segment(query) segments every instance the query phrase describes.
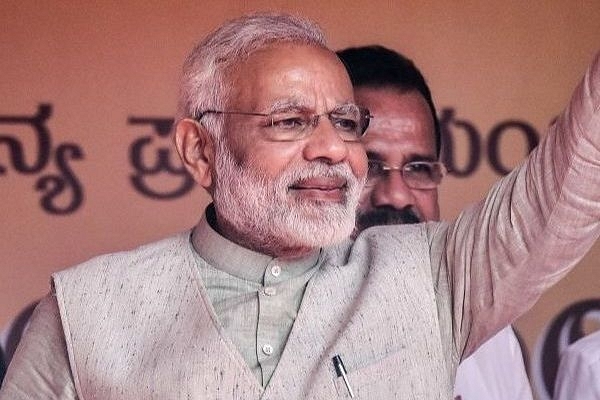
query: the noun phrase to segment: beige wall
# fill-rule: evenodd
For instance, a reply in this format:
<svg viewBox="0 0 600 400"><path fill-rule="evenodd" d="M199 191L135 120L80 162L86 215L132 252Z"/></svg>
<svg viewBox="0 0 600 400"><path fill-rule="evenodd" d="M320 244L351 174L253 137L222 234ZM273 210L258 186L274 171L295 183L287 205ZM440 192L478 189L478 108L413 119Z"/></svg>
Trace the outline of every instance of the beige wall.
<svg viewBox="0 0 600 400"><path fill-rule="evenodd" d="M74 213L52 216L40 207L41 193L33 188L43 175L58 173L53 156L41 172L30 174L19 173L10 166L7 146L0 144L0 164L8 168L0 178L0 299L0 325L5 323L27 303L48 291L48 274L103 252L125 249L187 228L195 223L208 199L199 189L177 200L153 200L138 193L128 178L134 172L128 153L130 144L144 135L153 136L146 157L161 146L169 146L169 139L151 135L151 128L127 124L130 116L170 117L174 114L177 75L184 56L198 39L225 19L250 11L274 9L298 12L319 21L328 34L332 47L380 43L409 54L422 69L431 84L438 108L453 107L458 118L468 120L479 129L485 149L488 132L498 123L512 118L527 121L540 132L560 110L600 43L600 8L597 1L496 2L476 1L431 2L351 1L314 1L292 2L281 1L99 2L82 6L80 2L0 1L0 116L34 115L39 103L52 103L52 115L47 121L54 151L63 143L75 143L84 153L83 159L68 162L83 187L86 199ZM596 246L575 272L544 296L535 308L517 322L530 348L544 325L566 305L578 299L600 296L600 284L596 267L600 246ZM491 170L485 154L476 173L466 178L449 178L443 186L441 198L444 217L453 217L464 204L478 200L498 175ZM0 135L13 135L26 145L25 156L31 164L36 157L35 142L31 126L0 123ZM517 135L502 142L502 161L513 166L523 156L523 143ZM164 174L151 180L153 187L172 188L181 182ZM72 198L68 189L54 203L65 207Z"/></svg>

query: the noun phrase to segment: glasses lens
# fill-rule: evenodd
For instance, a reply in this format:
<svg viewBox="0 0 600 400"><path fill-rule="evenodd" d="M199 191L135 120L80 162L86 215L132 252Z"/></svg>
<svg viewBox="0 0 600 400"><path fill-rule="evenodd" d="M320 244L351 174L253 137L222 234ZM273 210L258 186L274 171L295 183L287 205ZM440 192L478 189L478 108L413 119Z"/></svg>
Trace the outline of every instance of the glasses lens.
<svg viewBox="0 0 600 400"><path fill-rule="evenodd" d="M440 184L444 174L444 168L442 163L438 162L417 161L408 163L402 168L402 174L405 181L408 186L415 189L435 189Z"/></svg>
<svg viewBox="0 0 600 400"><path fill-rule="evenodd" d="M361 107L357 107L359 108L360 116L360 124L361 122L360 130L361 128L360 136L364 135L370 123L370 121L372 117L369 110L365 108Z"/></svg>
<svg viewBox="0 0 600 400"><path fill-rule="evenodd" d="M268 116L267 129L269 139L275 141L292 141L301 139L305 134L306 129L311 123L310 116L297 112L281 112L279 113L275 113Z"/></svg>
<svg viewBox="0 0 600 400"><path fill-rule="evenodd" d="M345 141L358 141L362 136L366 130L369 120L369 114L368 110L359 107L353 104L349 104L337 108L327 114L334 128L339 132L341 138Z"/></svg>
<svg viewBox="0 0 600 400"><path fill-rule="evenodd" d="M371 117L368 110L353 104L349 104L338 107L329 113L317 115L295 110L289 111L276 112L271 114L264 114L251 112L231 111L223 111L209 110L198 113L193 117L199 121L207 114L224 114L237 116L254 117L260 117L264 119L263 126L267 139L274 141L292 141L301 140L312 132L312 128L316 127L319 121L320 115L326 115L342 140L347 141L357 141L362 137L368 126Z"/></svg>
<svg viewBox="0 0 600 400"><path fill-rule="evenodd" d="M394 171L402 173L402 178L407 186L413 189L421 189L423 190L434 189L440 184L442 179L446 172L444 165L440 162L418 161L408 163L401 167L388 166L382 161L369 159L368 166L367 178L365 186L370 187L375 186L383 176Z"/></svg>

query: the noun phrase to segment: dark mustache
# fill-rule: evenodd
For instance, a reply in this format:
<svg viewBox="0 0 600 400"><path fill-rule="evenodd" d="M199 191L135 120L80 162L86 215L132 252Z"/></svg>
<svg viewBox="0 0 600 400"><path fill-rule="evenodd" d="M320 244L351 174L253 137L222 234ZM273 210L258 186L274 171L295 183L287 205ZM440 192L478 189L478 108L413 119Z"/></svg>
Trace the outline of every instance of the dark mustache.
<svg viewBox="0 0 600 400"><path fill-rule="evenodd" d="M359 232L372 226L400 224L414 224L422 221L411 207L401 209L397 209L389 206L383 206L362 214L357 214L356 229Z"/></svg>

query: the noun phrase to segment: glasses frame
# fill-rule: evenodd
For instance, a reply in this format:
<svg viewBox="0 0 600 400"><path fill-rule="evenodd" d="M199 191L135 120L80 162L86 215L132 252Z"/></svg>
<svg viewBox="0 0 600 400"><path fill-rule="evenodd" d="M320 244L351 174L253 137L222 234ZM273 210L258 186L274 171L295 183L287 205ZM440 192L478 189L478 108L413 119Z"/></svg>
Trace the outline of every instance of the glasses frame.
<svg viewBox="0 0 600 400"><path fill-rule="evenodd" d="M443 163L439 161L434 161L420 160L410 161L399 166L392 166L380 160L374 159L369 159L368 164L369 170L367 174L367 178L365 183L365 187L375 187L380 180L392 171L396 171L400 173L404 182L409 188L419 190L433 190L437 188L449 171ZM432 180L432 185L415 185L413 180L405 178L405 174L408 170L406 168L412 165L418 165L426 164L431 166L435 166L431 168L439 171L439 180ZM374 177L370 177L371 169L371 164L378 164L382 171Z"/></svg>
<svg viewBox="0 0 600 400"><path fill-rule="evenodd" d="M297 112L300 115L305 115L307 117L307 123L298 133L298 137L293 139L288 139L280 140L272 139L270 140L283 142L290 141L297 141L309 136L313 132L322 116L327 116L328 120L333 124L333 119L336 113L339 112L339 108L331 111L319 114ZM272 128L275 124L275 116L287 113L284 111L269 113L264 113L240 111L219 110L207 109L209 110L200 111L194 115L193 119L200 123L204 116L208 114L227 115L235 115L256 116L270 119L267 127ZM370 120L373 118L368 109L354 104L346 104L345 106L351 105L357 108L360 116L359 125L361 130L357 136L350 139L343 136L340 130L340 138L346 142L359 142L365 134L368 128ZM292 111L288 111L290 114Z"/></svg>

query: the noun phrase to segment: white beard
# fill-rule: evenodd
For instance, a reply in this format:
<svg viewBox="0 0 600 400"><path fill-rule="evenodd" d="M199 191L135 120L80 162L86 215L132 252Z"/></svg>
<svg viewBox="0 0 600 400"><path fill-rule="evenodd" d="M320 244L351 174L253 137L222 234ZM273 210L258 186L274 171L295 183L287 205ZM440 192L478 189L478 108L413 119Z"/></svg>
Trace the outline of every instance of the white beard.
<svg viewBox="0 0 600 400"><path fill-rule="evenodd" d="M238 243L253 250L268 251L274 255L283 249L298 248L317 248L340 242L349 236L354 229L356 212L362 185L358 178L354 176L348 164L329 165L321 162L308 162L302 166L288 168L273 180L252 170L249 166L238 166L230 150L222 142L217 145L216 158L215 181L213 199L217 212L245 243ZM346 197L342 203L335 203L297 198L289 193L289 187L299 181L315 177L342 177L346 182Z"/></svg>

